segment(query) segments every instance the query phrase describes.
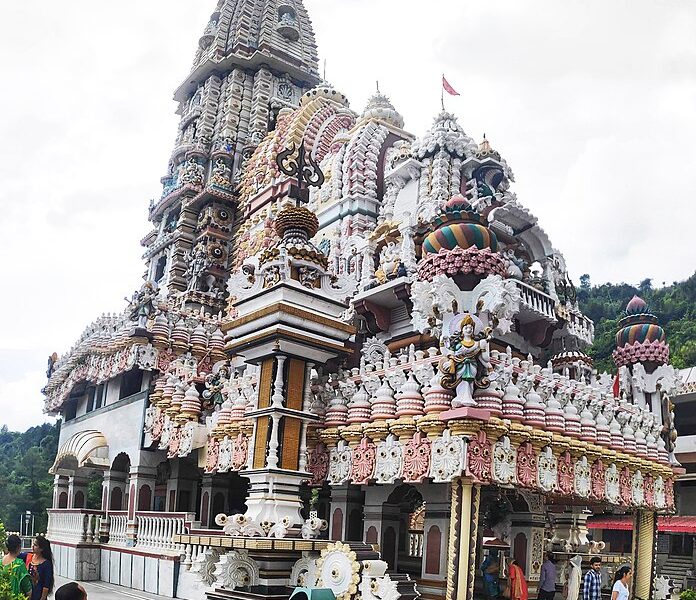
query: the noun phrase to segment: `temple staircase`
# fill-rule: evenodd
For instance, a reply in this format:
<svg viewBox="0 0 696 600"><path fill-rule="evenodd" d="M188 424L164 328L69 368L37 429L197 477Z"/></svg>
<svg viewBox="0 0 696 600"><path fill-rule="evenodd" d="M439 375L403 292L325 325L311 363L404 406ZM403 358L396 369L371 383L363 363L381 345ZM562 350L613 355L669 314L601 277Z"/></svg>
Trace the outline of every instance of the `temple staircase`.
<svg viewBox="0 0 696 600"><path fill-rule="evenodd" d="M667 577L672 580L674 588L674 592L678 593L682 591L684 585L684 581L688 571L693 572L694 568L692 558L684 556L669 556L666 562L658 570L658 575Z"/></svg>

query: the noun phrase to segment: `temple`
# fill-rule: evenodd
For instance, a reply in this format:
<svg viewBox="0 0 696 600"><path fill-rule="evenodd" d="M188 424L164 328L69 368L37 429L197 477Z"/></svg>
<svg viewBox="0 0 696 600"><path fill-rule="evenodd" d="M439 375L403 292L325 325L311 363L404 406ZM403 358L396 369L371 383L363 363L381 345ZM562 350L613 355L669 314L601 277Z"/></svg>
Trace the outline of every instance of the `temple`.
<svg viewBox="0 0 696 600"><path fill-rule="evenodd" d="M670 365L665 333L643 299L630 299L616 335L617 376L597 373L586 351L593 341L593 323L581 313L564 259L513 189L514 174L491 140L473 141L453 113L436 113L430 130L415 137L389 99L377 91L361 112L352 109L346 96L321 79L312 25L301 0L220 0L201 36L192 69L175 93L181 120L159 198L149 206L150 231L143 240L146 277L122 313L103 316L88 326L72 349L49 361L45 411L63 418L48 535L54 544L58 573L75 580L101 580L170 597L197 599L288 598L295 587L328 588L340 600L470 599L484 596L481 563L497 564L501 588L507 575L507 558L516 559L535 594L545 551L552 552L558 565L558 590L573 582L593 554L602 554L604 584L620 564L634 565L634 598L662 600L669 592L667 580L655 579L658 520L674 511L674 483L681 470L675 456L676 435L672 401L680 377ZM630 538L601 534L587 524L602 516L629 520Z"/></svg>

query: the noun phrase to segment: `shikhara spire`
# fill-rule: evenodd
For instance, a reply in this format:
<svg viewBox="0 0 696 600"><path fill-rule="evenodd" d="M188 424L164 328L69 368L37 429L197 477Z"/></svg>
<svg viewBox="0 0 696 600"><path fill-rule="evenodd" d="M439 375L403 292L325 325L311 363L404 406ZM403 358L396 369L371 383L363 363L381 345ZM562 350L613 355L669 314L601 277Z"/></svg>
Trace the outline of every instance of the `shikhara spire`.
<svg viewBox="0 0 696 600"><path fill-rule="evenodd" d="M300 0L226 0L219 2L201 38L191 73L176 93L181 121L160 197L149 210L154 229L144 238L147 279L121 315L106 315L91 325L65 356L51 358L45 394L47 411L63 416L49 535L88 574L118 563L108 578L150 591L199 599L260 600L299 585L330 588L340 600L410 600L420 595L466 600L482 553L513 547L526 574L538 578L546 530L553 522L554 538L547 544L562 557L598 550L586 537L587 506L639 513L635 563L651 574L656 514L674 508L675 430L670 405L677 383L662 329L641 299L631 300L616 335L617 394L610 374L597 374L587 353L594 336L593 322L582 313L563 257L511 189L515 178L499 151L486 137L478 145L452 113L443 110L420 138L406 131L403 118L379 85L362 112L351 109L346 95L320 79L312 26ZM88 475L103 471L102 512L84 514ZM490 504L510 506L509 523L489 523L492 535L477 535ZM636 585L636 596L649 599L650 577Z"/></svg>

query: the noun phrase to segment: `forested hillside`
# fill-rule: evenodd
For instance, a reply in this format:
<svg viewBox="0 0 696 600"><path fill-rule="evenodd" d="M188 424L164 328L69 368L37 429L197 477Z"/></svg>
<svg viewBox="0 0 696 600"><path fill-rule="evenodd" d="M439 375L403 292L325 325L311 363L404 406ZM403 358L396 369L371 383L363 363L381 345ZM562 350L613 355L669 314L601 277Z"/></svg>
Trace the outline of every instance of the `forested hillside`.
<svg viewBox="0 0 696 600"><path fill-rule="evenodd" d="M35 514L35 531L46 532L46 508L51 506L53 489L53 478L48 472L56 455L59 432L59 425L45 424L40 426L31 428L22 433L10 432L5 425L0 430L0 519L9 531L18 531L20 526L20 516L28 510Z"/></svg>
<svg viewBox="0 0 696 600"><path fill-rule="evenodd" d="M604 284L592 287L589 275L583 275L580 279L578 298L581 310L595 322L595 343L590 353L599 372L606 371L611 373L616 369L610 356L615 346L614 337L625 306L634 294L640 295L647 303L652 313L656 315L665 331L670 348L671 362L677 369L696 365L696 273L685 281L658 288L653 287L651 279L644 280L637 286L625 284Z"/></svg>

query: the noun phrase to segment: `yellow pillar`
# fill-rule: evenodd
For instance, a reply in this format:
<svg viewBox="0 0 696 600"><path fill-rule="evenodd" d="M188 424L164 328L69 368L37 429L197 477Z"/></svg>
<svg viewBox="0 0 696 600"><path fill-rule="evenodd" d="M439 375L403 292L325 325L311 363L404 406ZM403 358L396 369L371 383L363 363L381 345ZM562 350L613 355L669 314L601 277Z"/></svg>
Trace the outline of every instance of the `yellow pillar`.
<svg viewBox="0 0 696 600"><path fill-rule="evenodd" d="M639 511L636 516L634 524L633 546L634 596L635 600L651 600L656 543L656 526L657 522L656 513L649 511Z"/></svg>
<svg viewBox="0 0 696 600"><path fill-rule="evenodd" d="M451 513L448 550L446 600L472 600L474 588L476 548L480 499L480 486L472 483L470 479L460 478L452 483L451 490Z"/></svg>

